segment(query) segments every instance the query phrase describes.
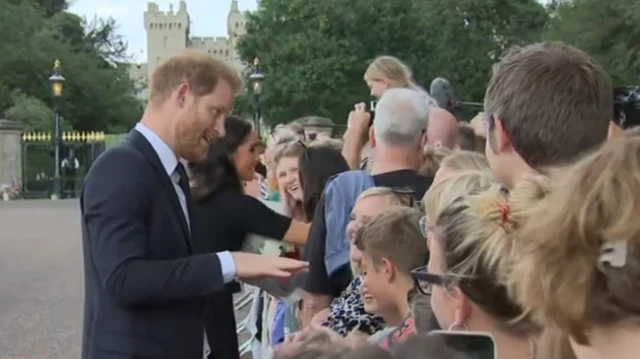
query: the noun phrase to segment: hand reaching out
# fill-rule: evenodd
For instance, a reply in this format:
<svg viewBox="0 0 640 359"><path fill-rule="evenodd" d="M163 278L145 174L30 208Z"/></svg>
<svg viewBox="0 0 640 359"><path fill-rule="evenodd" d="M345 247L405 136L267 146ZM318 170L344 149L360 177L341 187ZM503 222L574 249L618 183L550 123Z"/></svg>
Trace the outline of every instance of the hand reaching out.
<svg viewBox="0 0 640 359"><path fill-rule="evenodd" d="M242 280L247 280L263 278L267 277L284 279L289 278L293 275L307 270L310 263L297 260L286 258L267 256L255 254L238 252L232 253L236 268L236 276Z"/></svg>

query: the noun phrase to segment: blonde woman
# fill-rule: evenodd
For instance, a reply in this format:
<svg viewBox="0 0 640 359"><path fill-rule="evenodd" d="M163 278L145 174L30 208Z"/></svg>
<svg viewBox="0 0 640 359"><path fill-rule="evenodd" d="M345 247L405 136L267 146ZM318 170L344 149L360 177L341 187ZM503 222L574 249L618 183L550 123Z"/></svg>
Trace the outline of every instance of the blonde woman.
<svg viewBox="0 0 640 359"><path fill-rule="evenodd" d="M278 187L280 190L280 200L286 213L296 220L307 221L303 204L303 192L300 185L299 170L299 159L306 150L306 146L301 141L297 140L293 142L288 141L277 146L274 158L274 171Z"/></svg>
<svg viewBox="0 0 640 359"><path fill-rule="evenodd" d="M399 59L391 56L379 56L369 66L365 72L364 79L371 92L371 96L379 99L388 88L412 88L426 93L426 91L417 85L414 80L412 70ZM438 105L433 101L435 108Z"/></svg>
<svg viewBox="0 0 640 359"><path fill-rule="evenodd" d="M509 267L512 244L510 235L522 217L522 213L534 199L544 195L546 187L535 182L524 181L510 195L502 188L496 185L485 191L458 198L441 212L427 241L431 254L428 266L414 271L414 277L418 283L418 287L423 294L431 295L431 307L442 329L465 331L489 332L497 343L497 359L530 359L536 357L536 341L540 332L539 328L507 293L507 289L502 280L503 274Z"/></svg>
<svg viewBox="0 0 640 359"><path fill-rule="evenodd" d="M294 142L298 141L296 134L285 127L281 126L276 128L276 130L268 137L264 155L267 168L267 179L269 195L268 193L267 200L279 202L280 200L280 194L275 173L275 160L276 148L290 142Z"/></svg>
<svg viewBox="0 0 640 359"><path fill-rule="evenodd" d="M434 177L434 184L440 183L454 173L464 170L477 170L490 172L490 168L487 160L484 154L470 151L456 151L451 155L444 158L440 164L440 166Z"/></svg>
<svg viewBox="0 0 640 359"><path fill-rule="evenodd" d="M422 201L425 209L426 215L421 221L421 227L427 241L432 237L432 231L435 225L436 220L442 211L459 197L483 191L487 189L494 183L493 177L489 172L475 171L461 171L440 183L434 184L424 196ZM436 329L429 301L429 297L419 292L414 298L412 305L412 315L418 332L428 332L429 330Z"/></svg>
<svg viewBox="0 0 640 359"><path fill-rule="evenodd" d="M530 210L529 219L514 237L516 242L513 266L509 278L511 292L525 310L545 326L556 327L570 335L571 344L578 359L640 358L640 248L640 203L637 197L640 192L640 134L626 133L617 140L606 143L600 150L577 163L556 186L549 195Z"/></svg>
<svg viewBox="0 0 640 359"><path fill-rule="evenodd" d="M409 67L397 58L390 56L380 56L371 63L364 74L364 79L371 92L371 96L380 99L386 90L394 88L409 88L418 91L424 95L424 100L428 103L430 107L437 107L437 102L427 94L428 93L414 82L412 72ZM352 169L358 169L369 170L371 166L371 148L368 142L369 130L371 123L371 116L364 103L359 103L354 106L354 110L349 114L348 127L344 137L343 155ZM374 110L370 108L369 111Z"/></svg>

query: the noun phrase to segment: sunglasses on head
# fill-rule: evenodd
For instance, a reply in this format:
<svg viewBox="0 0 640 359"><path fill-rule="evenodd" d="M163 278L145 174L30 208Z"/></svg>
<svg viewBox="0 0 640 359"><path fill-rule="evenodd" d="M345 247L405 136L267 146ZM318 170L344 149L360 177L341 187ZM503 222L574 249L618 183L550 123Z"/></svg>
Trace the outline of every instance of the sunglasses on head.
<svg viewBox="0 0 640 359"><path fill-rule="evenodd" d="M446 276L430 273L427 271L427 266L423 266L415 269L411 271L411 275L417 290L424 295L431 295L433 290L433 286L436 285L442 287L446 287L450 285L450 280Z"/></svg>

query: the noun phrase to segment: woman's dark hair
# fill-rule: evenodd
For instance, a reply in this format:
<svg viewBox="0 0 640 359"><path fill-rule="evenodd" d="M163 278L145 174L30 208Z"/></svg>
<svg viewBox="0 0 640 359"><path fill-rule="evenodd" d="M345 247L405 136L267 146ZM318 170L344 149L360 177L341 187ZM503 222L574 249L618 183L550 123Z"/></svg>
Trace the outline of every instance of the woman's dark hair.
<svg viewBox="0 0 640 359"><path fill-rule="evenodd" d="M301 189L303 192L303 205L305 215L310 222L313 218L316 206L324 190L325 185L329 179L338 174L349 170L349 166L340 152L333 148L325 145L316 145L307 148L299 160L299 180Z"/></svg>
<svg viewBox="0 0 640 359"><path fill-rule="evenodd" d="M225 136L216 140L210 145L207 157L203 162L199 163L189 162L188 166L191 178L196 184L192 189L192 193L196 202L201 201L214 193L225 190L230 189L241 193L243 188L242 184L231 158L239 146L245 142L248 136L252 131L252 127L250 123L238 117L230 115L225 118Z"/></svg>

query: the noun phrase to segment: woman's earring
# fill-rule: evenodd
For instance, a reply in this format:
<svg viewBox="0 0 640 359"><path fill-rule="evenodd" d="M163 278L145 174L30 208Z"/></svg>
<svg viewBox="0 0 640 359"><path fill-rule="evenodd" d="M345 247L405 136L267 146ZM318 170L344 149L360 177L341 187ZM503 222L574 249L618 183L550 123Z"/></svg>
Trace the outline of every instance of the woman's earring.
<svg viewBox="0 0 640 359"><path fill-rule="evenodd" d="M468 325L464 322L461 323L455 322L449 326L448 331L469 331L469 329Z"/></svg>
<svg viewBox="0 0 640 359"><path fill-rule="evenodd" d="M461 308L457 308L455 313L454 322L449 326L448 330L451 331L455 330L460 331L469 331L469 328L466 322L465 318L466 316Z"/></svg>

